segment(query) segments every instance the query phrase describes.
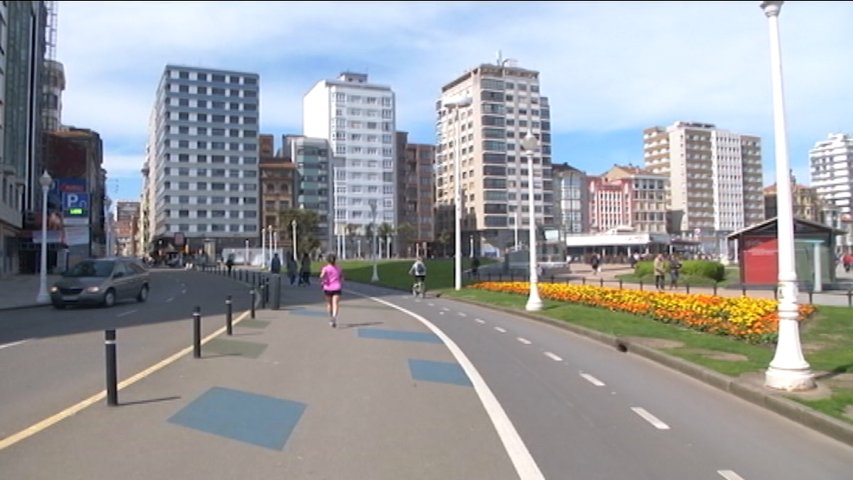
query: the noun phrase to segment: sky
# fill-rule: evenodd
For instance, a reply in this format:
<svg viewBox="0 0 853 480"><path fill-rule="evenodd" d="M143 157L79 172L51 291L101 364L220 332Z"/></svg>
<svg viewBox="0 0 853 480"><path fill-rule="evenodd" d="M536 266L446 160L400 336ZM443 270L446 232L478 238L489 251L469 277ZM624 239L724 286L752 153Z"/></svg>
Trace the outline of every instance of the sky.
<svg viewBox="0 0 853 480"><path fill-rule="evenodd" d="M390 86L397 95L396 129L408 132L411 143L435 143L435 105L443 85L482 63L495 63L499 52L523 68L540 71L541 93L550 99L553 163L566 163L596 176L616 164L643 165L642 130L684 121L706 122L736 133L762 137L765 186L776 182L769 24L757 1L729 2L80 2L58 2L56 59L64 65L67 86L63 94L62 120L65 125L95 130L102 136L109 197L115 200L139 200L149 119L158 83L167 63L256 73L260 75L260 132L274 135L278 146L282 134L302 134L302 96L321 80L336 78L343 71L367 73L371 82ZM788 157L798 183L809 184L808 150L832 133L853 133L853 65L851 61L853 2L794 1L783 4L780 21Z"/></svg>

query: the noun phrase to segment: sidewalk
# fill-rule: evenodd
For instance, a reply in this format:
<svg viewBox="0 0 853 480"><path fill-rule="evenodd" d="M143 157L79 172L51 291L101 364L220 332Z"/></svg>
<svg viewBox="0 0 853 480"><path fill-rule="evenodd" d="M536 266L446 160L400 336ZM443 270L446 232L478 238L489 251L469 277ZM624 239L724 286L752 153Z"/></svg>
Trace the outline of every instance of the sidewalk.
<svg viewBox="0 0 853 480"><path fill-rule="evenodd" d="M8 479L128 479L178 478L190 480L261 478L371 479L375 480L472 478L511 479L518 476L476 392L448 349L425 326L388 306L350 294L345 297L337 329L329 328L325 306L317 288L285 288L281 310L257 310L255 320L245 312L235 312L234 336L227 336L222 329L204 340L200 360L186 349L118 391L118 406L108 406L102 396L45 430L4 447L0 438L0 469ZM138 373L121 369L122 331L117 332L119 382ZM210 316L204 320L223 325L223 319Z"/></svg>

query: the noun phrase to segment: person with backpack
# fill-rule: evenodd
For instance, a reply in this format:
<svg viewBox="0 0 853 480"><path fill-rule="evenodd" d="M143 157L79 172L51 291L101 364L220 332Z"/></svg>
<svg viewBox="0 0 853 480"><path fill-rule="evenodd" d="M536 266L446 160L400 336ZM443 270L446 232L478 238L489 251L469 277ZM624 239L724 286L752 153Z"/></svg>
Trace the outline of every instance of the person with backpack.
<svg viewBox="0 0 853 480"><path fill-rule="evenodd" d="M419 294L423 297L425 296L425 281L427 273L427 268L421 257L417 257L415 261L409 269L409 274L415 276L416 282L412 289L415 296Z"/></svg>

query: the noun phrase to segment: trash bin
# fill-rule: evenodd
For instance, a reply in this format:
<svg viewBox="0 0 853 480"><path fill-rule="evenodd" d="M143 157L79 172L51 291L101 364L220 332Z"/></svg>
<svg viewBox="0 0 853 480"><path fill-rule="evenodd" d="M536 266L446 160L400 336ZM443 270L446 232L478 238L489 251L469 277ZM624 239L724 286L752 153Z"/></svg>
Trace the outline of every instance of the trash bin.
<svg viewBox="0 0 853 480"><path fill-rule="evenodd" d="M280 306L281 296L281 274L271 274L270 288L271 292L271 301L270 310L279 310Z"/></svg>

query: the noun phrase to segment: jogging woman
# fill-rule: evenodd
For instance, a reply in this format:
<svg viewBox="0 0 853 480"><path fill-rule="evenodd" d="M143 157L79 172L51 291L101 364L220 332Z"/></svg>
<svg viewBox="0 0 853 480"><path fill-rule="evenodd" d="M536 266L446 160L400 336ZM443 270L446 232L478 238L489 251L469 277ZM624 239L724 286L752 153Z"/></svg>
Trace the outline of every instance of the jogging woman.
<svg viewBox="0 0 853 480"><path fill-rule="evenodd" d="M331 253L326 256L327 263L322 269L319 276L326 300L328 312L330 316L329 325L334 329L337 324L337 316L339 309L339 302L341 294L343 282L343 272L340 267L336 265L336 255Z"/></svg>

